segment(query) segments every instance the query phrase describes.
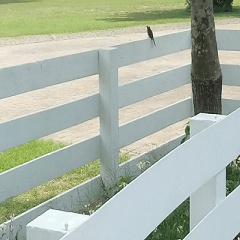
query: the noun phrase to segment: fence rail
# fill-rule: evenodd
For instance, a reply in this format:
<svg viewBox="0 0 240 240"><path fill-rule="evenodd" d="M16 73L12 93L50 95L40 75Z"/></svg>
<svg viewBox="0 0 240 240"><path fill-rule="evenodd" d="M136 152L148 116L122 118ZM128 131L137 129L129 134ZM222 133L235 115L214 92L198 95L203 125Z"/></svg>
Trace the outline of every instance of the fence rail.
<svg viewBox="0 0 240 240"><path fill-rule="evenodd" d="M50 59L45 60L34 63L30 63L17 66L0 69L0 83L1 87L0 94L0 99L35 90L49 86L62 83L73 80L93 75L98 74L98 52L98 50L91 51L72 55Z"/></svg>
<svg viewBox="0 0 240 240"><path fill-rule="evenodd" d="M119 167L118 156L119 149L193 115L192 99L189 98L176 103L120 126L118 120L118 109L190 83L190 72L191 66L187 65L164 72L159 74L126 84L118 86L118 68L127 65L190 49L191 45L190 30L180 32L155 38L157 47L153 49L150 41L143 40L94 51L76 54L8 68L0 69L0 98L4 98L84 77L99 74L99 93L70 103L5 122L0 123L0 152L67 128L100 116L100 134L92 138L49 154L7 171L0 174L0 204L8 199L14 197L61 175L99 158L101 162L101 177L105 176L107 167L115 169ZM236 43L229 47L229 41L240 42L240 35L238 31L228 31L218 30L217 35L220 50L240 50ZM226 65L222 66L224 85L239 86L240 67L236 65ZM228 114L240 106L240 100L223 99L223 111ZM42 207L37 208L19 217L26 223L43 212ZM45 172L44 176L35 172ZM149 231L152 225L145 231ZM165 159L161 164L166 163Z"/></svg>
<svg viewBox="0 0 240 240"><path fill-rule="evenodd" d="M83 142L75 144L76 145L66 147L50 154L45 155L22 165L4 172L0 176L0 187L1 191L0 198L0 202L4 202L8 199L21 194L31 189L69 172L93 161L100 158L99 145L99 135ZM39 174L39 172L44 172L44 174Z"/></svg>
<svg viewBox="0 0 240 240"><path fill-rule="evenodd" d="M218 239L222 240L231 239L235 238L239 231L239 226L240 222L239 218L240 208L239 203L240 191L240 187L238 187L228 196L224 202L223 202L209 214L203 222L199 223L199 225L189 233L189 235L183 240L199 240L204 239L208 240L216 238L216 232L218 232ZM225 217L218 217L223 216Z"/></svg>
<svg viewBox="0 0 240 240"><path fill-rule="evenodd" d="M149 114L143 117L131 122L124 125L120 128L120 144L121 142L120 149L147 136L163 129L175 123L188 118L193 114L192 102L191 98L187 98L189 99L184 100L172 105L162 109ZM173 112L179 113L173 116ZM128 133L131 132L131 135Z"/></svg>
<svg viewBox="0 0 240 240"><path fill-rule="evenodd" d="M239 142L240 126L237 120L240 118L240 108L226 118L208 128L207 130L198 134L185 143L181 145L159 161L127 186L116 196L111 199L87 220L75 230L66 235L62 240L75 240L79 239L90 240L97 239L102 240L119 239L133 239L140 240L145 238L177 207L187 198L208 181L220 172L234 159L239 155L240 149ZM211 212L207 219L194 229L186 239L190 240L203 239L231 239L239 233L239 219L232 229L232 220L236 219L240 209L238 205L240 187L237 188L218 208ZM230 222L226 222L225 215ZM223 228L216 225L218 222ZM228 213L228 206L231 210Z"/></svg>
<svg viewBox="0 0 240 240"><path fill-rule="evenodd" d="M2 133L0 136L0 152L28 142L62 130L70 127L84 122L92 119L99 116L99 94L95 94L95 95L53 108L35 113L6 122L0 124L0 132Z"/></svg>
<svg viewBox="0 0 240 240"><path fill-rule="evenodd" d="M182 86L191 82L190 76L190 72L191 66L190 64L180 67L158 74L148 77L142 79L137 81L131 82L127 84L121 85L119 88L119 108L138 102L151 97L171 90Z"/></svg>

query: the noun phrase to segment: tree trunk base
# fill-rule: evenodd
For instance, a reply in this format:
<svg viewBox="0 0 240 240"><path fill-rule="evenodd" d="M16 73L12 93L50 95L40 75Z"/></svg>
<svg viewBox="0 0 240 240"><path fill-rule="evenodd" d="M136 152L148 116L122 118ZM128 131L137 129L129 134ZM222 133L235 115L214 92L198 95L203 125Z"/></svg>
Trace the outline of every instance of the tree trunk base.
<svg viewBox="0 0 240 240"><path fill-rule="evenodd" d="M203 81L200 79L195 78L193 74L191 74L192 80L193 101L194 107L194 115L201 113L222 114L222 105L221 101L222 89L222 75L220 75L217 79L213 80L213 79Z"/></svg>

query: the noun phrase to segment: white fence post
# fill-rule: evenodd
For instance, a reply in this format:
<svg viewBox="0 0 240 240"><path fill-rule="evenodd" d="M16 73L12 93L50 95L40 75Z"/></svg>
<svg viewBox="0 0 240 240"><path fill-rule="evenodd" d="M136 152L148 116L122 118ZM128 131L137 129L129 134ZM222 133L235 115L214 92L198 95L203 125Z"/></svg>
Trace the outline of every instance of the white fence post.
<svg viewBox="0 0 240 240"><path fill-rule="evenodd" d="M211 210L221 202L223 201L226 196L226 168L218 174L207 182L195 192L190 196L190 230L192 230ZM226 117L222 115L208 114L201 113L191 118L190 124L190 137L192 137L206 128L215 123L221 120ZM217 161L218 159L214 160Z"/></svg>
<svg viewBox="0 0 240 240"><path fill-rule="evenodd" d="M100 173L102 178L105 185L111 185L115 182L116 178L116 172L118 168L119 164L119 134L118 97L118 68L116 64L117 55L116 54L118 49L110 47L99 49L99 83L100 105L100 142Z"/></svg>
<svg viewBox="0 0 240 240"><path fill-rule="evenodd" d="M58 240L60 239L69 232L73 231L74 229L84 223L89 217L88 215L79 214L71 212L62 211L51 209L50 209L29 223L27 224L26 228L27 240Z"/></svg>

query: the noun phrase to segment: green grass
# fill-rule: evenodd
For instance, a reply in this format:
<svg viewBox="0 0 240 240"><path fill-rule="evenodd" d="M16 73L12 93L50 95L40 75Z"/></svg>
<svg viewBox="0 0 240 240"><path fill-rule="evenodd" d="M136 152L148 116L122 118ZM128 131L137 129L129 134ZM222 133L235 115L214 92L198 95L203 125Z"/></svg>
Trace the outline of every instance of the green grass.
<svg viewBox="0 0 240 240"><path fill-rule="evenodd" d="M190 21L190 14L186 9L185 0L123 0L119 1L107 0L45 0L0 0L0 38L9 37L15 37L27 35L56 34L67 33L71 33L100 30L121 28L135 26L171 23L187 22ZM228 13L220 13L216 14L216 19L240 17L240 0L234 0L233 11Z"/></svg>
<svg viewBox="0 0 240 240"><path fill-rule="evenodd" d="M74 187L87 180L92 178L100 173L100 161L96 159L96 161L68 173L62 176L44 184L25 193L19 196L9 200L4 203L0 205L0 223L6 222L13 213L16 216L54 197Z"/></svg>
<svg viewBox="0 0 240 240"><path fill-rule="evenodd" d="M66 146L66 144L59 142L54 142L50 140L37 140L31 142L12 149L7 150L1 153L0 154L0 173L22 164L29 161L46 154L64 147Z"/></svg>
<svg viewBox="0 0 240 240"><path fill-rule="evenodd" d="M96 159L96 161L81 167L66 174L29 191L19 196L9 200L2 204L0 204L0 224L8 220L13 213L16 216L48 200L67 190L72 188L87 180L92 178L100 173L100 161ZM54 142L50 140L38 140L31 142L9 150L0 153L0 173L17 166L27 162L38 157L59 149L65 147L66 144L59 142ZM129 155L126 153L120 156L120 163L127 161L129 159Z"/></svg>
<svg viewBox="0 0 240 240"><path fill-rule="evenodd" d="M100 173L100 161L97 160L80 168L79 168L51 181L31 190L0 205L0 223L6 222L13 213L16 216L65 191L74 187L87 180L92 178ZM0 154L0 160L1 172L29 161L35 158L63 147L66 146L64 143L54 142L50 140L47 141L43 140L37 140L6 151ZM189 232L189 197L157 227L145 240L148 240L183 239ZM227 194L231 193L240 183L240 155L237 160L227 166ZM120 163L127 161L130 155L126 153L120 156ZM8 164L3 164L8 161Z"/></svg>
<svg viewBox="0 0 240 240"><path fill-rule="evenodd" d="M50 140L36 140L26 144L10 149L0 153L0 173L8 170L14 167L18 166L34 159L41 156L59 149L65 147L66 144L59 142L54 142ZM36 205L39 199L33 199L33 195L39 190L36 189L34 190L6 202L0 205L0 223L1 223L9 219L10 215L14 214L17 215L21 213L30 208L30 206L34 206L34 201ZM26 198L31 195L32 197ZM44 196L42 200L44 202ZM21 201L22 198L22 203Z"/></svg>
<svg viewBox="0 0 240 240"><path fill-rule="evenodd" d="M33 1L18 1L19 3L0 4L0 37L15 37L25 35L52 34L59 33L71 33L87 31L110 29L147 24L165 23L169 21L182 21L190 15L184 10L184 1L163 1L153 0L147 1L137 0L129 1L123 0L119 1L105 0L91 0L87 1L83 0L38 0Z"/></svg>
<svg viewBox="0 0 240 240"><path fill-rule="evenodd" d="M190 203L189 198L185 201L173 212L145 239L148 240L165 240L169 239L173 240L182 239L189 233L189 221L190 211L189 213Z"/></svg>

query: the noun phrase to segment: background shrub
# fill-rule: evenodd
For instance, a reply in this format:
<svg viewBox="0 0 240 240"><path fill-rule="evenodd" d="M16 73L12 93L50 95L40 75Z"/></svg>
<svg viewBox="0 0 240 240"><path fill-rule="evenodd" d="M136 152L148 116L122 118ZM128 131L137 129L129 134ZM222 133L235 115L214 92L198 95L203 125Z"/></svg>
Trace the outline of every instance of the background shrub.
<svg viewBox="0 0 240 240"><path fill-rule="evenodd" d="M215 12L225 12L230 11L232 10L232 6L233 0L213 0L214 13ZM191 0L186 0L187 9L190 10L191 6L190 8Z"/></svg>

